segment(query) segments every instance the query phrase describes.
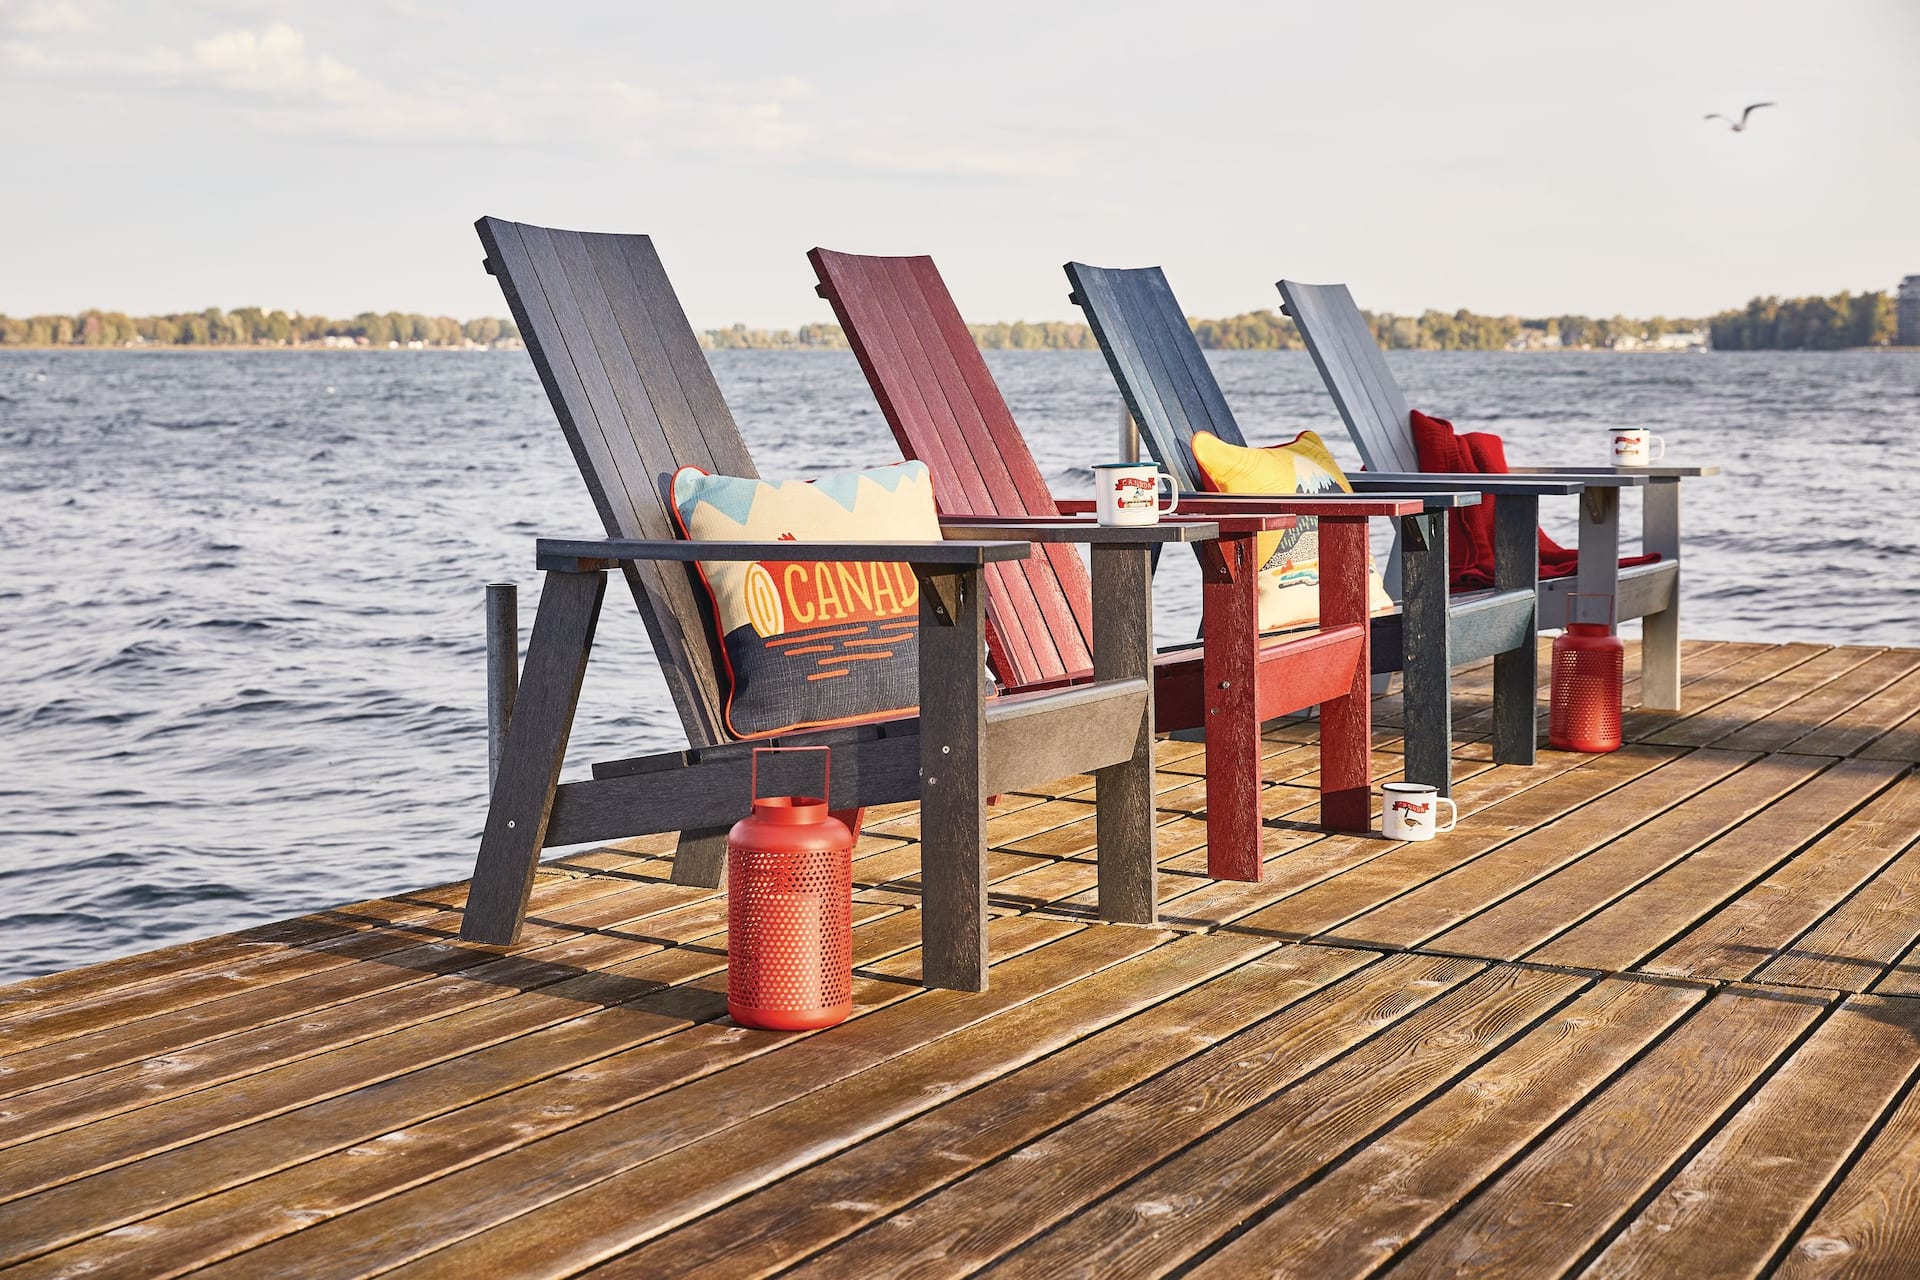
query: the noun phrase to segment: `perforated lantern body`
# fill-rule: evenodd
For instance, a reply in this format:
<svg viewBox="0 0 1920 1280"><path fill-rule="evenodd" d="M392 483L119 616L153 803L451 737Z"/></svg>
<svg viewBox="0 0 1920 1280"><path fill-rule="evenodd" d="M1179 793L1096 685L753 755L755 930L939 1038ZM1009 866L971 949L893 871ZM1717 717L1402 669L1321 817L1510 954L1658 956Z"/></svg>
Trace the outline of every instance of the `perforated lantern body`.
<svg viewBox="0 0 1920 1280"><path fill-rule="evenodd" d="M1553 642L1549 724L1549 745L1558 749L1592 753L1612 752L1621 746L1624 645L1608 624L1572 623Z"/></svg>
<svg viewBox="0 0 1920 1280"><path fill-rule="evenodd" d="M823 800L778 797L754 799L753 812L730 830L728 841L728 1005L731 1016L742 1025L775 1030L805 1030L835 1025L851 1014L851 854L855 839L845 824L830 816Z"/></svg>

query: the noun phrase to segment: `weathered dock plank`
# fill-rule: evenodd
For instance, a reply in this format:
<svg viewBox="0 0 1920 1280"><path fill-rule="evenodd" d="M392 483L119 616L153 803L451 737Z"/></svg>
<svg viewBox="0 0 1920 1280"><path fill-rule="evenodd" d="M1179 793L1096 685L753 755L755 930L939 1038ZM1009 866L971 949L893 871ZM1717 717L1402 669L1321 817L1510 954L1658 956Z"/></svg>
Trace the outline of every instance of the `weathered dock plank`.
<svg viewBox="0 0 1920 1280"><path fill-rule="evenodd" d="M1627 747L1604 757L1543 750L1536 768L1491 763L1488 663L1455 674L1457 831L1418 845L1317 829L1317 722L1276 721L1264 735L1265 876L1258 884L1206 878L1205 744L1160 742L1155 787L1161 925L1150 929L1096 922L1092 778L1080 775L1000 798L988 811L991 990L979 995L924 990L919 982L919 809L875 808L855 856L855 1017L804 1036L748 1031L724 1017L725 893L669 882L671 836L573 852L541 869L523 942L495 949L458 941L464 885L441 886L0 988L0 1263L7 1275L712 1276L903 1274L1411 1276L1474 1269L1564 1275L1920 1274L1920 651L1703 641L1683 645L1683 712L1627 711ZM1381 701L1372 763L1381 781L1404 762L1392 697Z"/></svg>

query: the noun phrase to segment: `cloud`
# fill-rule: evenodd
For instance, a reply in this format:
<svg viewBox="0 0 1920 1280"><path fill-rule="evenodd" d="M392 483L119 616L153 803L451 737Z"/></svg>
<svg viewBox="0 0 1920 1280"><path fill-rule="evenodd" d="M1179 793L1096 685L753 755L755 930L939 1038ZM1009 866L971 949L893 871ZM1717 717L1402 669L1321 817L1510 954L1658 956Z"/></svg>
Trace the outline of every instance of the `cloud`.
<svg viewBox="0 0 1920 1280"><path fill-rule="evenodd" d="M328 55L310 53L300 32L282 22L257 33L245 30L229 31L195 43L180 72L184 79L199 79L230 91L278 96L317 95L335 100L349 100L371 89L356 71Z"/></svg>
<svg viewBox="0 0 1920 1280"><path fill-rule="evenodd" d="M0 67L111 93L161 95L215 94L248 99L255 109L248 117L275 131L372 139L471 136L479 132L510 138L517 132L507 112L471 95L464 98L449 92L399 91L371 79L337 57L310 49L303 33L286 23L274 23L263 28L226 30L179 48L156 46L134 53L95 49L67 50L46 41L22 40L0 41Z"/></svg>
<svg viewBox="0 0 1920 1280"><path fill-rule="evenodd" d="M0 0L0 32L34 36L50 35L88 30L96 24L68 0Z"/></svg>
<svg viewBox="0 0 1920 1280"><path fill-rule="evenodd" d="M244 99L247 110L222 117L275 133L397 143L427 141L608 149L634 157L678 153L743 155L843 172L851 177L944 182L995 182L1056 174L1056 157L1027 138L949 137L900 116L839 116L824 108L815 84L790 74L754 80L714 80L690 72L649 78L596 76L549 68L489 79L446 72L391 85L314 43L289 21L239 25L194 39L131 48L119 24L95 28L66 0L0 0L0 69L118 96ZM257 7L261 0L205 0L231 13L237 2Z"/></svg>
<svg viewBox="0 0 1920 1280"><path fill-rule="evenodd" d="M658 87L617 80L603 81L592 91L596 109L590 114L612 129L627 150L639 153L672 149L733 149L762 153L790 151L803 147L813 135L813 128L793 115L792 108L814 97L812 85L795 77L782 77L766 83L707 83L693 89Z"/></svg>

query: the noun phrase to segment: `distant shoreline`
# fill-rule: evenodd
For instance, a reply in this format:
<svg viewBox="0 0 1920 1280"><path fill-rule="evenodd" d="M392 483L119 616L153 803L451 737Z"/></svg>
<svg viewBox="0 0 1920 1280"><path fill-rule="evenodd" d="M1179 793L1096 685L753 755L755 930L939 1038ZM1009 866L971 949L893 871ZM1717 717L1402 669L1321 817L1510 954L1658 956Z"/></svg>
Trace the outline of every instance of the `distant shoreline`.
<svg viewBox="0 0 1920 1280"><path fill-rule="evenodd" d="M228 353L308 353L338 355L437 354L470 355L525 351L524 345L456 347L452 346L409 348L266 344L91 346L72 344L0 344L0 356L10 352L33 353L202 355ZM1920 346L1877 345L1829 348L1685 349L1586 347L1536 348L1470 348L1402 349L1420 354L1540 356L1552 355L1663 356L1748 354L1831 354L1854 353L1920 354ZM851 354L847 347L793 345L782 347L702 347L707 351L795 354ZM1061 354L1084 353L1092 348L1047 347L1017 348L982 346L981 350ZM1304 354L1304 348L1211 348L1238 353Z"/></svg>

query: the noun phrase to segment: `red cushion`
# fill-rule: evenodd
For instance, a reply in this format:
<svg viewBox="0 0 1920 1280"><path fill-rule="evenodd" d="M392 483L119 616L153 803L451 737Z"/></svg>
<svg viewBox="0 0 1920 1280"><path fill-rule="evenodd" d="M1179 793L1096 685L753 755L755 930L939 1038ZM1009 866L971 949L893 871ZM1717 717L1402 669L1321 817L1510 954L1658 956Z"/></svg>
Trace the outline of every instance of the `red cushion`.
<svg viewBox="0 0 1920 1280"><path fill-rule="evenodd" d="M1510 473L1500 436L1484 432L1458 433L1451 422L1410 409L1410 422L1420 468L1423 472L1504 475ZM1451 588L1456 591L1490 588L1494 580L1493 542L1496 500L1487 496L1477 506L1452 510L1449 517L1450 548L1449 571ZM1570 577L1577 572L1578 549L1564 548L1544 532L1537 530L1540 579ZM1659 561L1658 553L1621 557L1622 568Z"/></svg>
<svg viewBox="0 0 1920 1280"><path fill-rule="evenodd" d="M1485 500L1479 505L1449 511L1449 579L1453 591L1489 588L1493 581L1493 505ZM1421 471L1486 474L1472 448L1473 436L1460 437L1449 421L1432 417L1414 409L1409 416Z"/></svg>

